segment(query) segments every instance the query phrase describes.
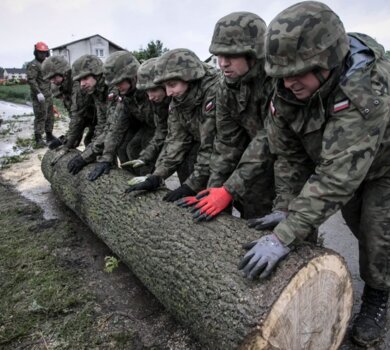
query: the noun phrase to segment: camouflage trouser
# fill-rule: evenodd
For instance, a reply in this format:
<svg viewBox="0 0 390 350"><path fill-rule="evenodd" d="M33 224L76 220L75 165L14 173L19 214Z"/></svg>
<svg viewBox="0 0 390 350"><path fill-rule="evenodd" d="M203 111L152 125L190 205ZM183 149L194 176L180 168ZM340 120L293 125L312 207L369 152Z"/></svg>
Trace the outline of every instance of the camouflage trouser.
<svg viewBox="0 0 390 350"><path fill-rule="evenodd" d="M353 197L342 210L343 217L351 230L358 240L359 244L359 255L360 273L363 280L371 287L382 290L390 290L390 174L387 174L381 178L374 180L364 181Z"/></svg>
<svg viewBox="0 0 390 350"><path fill-rule="evenodd" d="M32 99L33 111L35 116L34 121L34 133L42 135L44 131L45 132L53 132L54 121L53 104L52 98L46 98L44 103L40 103L34 96Z"/></svg>

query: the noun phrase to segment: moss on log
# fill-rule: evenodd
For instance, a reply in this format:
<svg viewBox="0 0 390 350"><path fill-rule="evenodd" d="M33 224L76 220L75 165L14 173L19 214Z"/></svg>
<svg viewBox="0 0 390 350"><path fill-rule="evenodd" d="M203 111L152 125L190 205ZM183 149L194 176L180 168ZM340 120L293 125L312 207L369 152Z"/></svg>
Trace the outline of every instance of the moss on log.
<svg viewBox="0 0 390 350"><path fill-rule="evenodd" d="M241 245L259 237L259 232L248 228L244 220L225 215L206 223L194 223L188 211L161 200L166 190L164 189L150 193L124 193L131 174L116 168L92 183L85 178L92 167L88 166L75 177L67 172L66 164L75 153L66 154L52 167L51 162L56 155L56 151L47 151L42 162L42 170L58 197L82 219L131 269L177 320L189 328L194 336L208 349L316 349L337 349L343 339L349 320L353 303L351 278L342 257L328 249L306 245L299 247L280 263L273 275L265 281L250 281L244 278L237 269L237 265L244 252Z"/></svg>

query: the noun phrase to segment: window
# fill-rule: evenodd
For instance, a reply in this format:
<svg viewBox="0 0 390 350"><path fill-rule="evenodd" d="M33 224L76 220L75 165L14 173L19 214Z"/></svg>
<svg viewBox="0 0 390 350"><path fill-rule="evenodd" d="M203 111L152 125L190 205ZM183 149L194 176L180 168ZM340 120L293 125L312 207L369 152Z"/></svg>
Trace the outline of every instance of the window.
<svg viewBox="0 0 390 350"><path fill-rule="evenodd" d="M95 55L99 57L104 57L104 50L102 49L95 49Z"/></svg>

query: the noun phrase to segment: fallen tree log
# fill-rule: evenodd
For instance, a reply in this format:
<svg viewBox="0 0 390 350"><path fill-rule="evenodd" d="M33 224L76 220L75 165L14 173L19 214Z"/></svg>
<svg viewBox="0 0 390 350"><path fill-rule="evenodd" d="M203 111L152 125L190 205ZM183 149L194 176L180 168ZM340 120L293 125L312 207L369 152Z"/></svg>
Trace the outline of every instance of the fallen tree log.
<svg viewBox="0 0 390 350"><path fill-rule="evenodd" d="M92 183L85 177L91 169L89 165L75 177L67 172L66 164L75 153L66 154L52 167L51 162L56 155L56 151L48 151L42 161L42 170L58 197L70 208L118 255L176 319L189 328L195 337L208 349L284 349L288 350L315 349L337 349L343 339L351 313L353 303L351 278L344 261L338 254L325 248L303 245L292 252L277 268L272 277L262 282L246 280L237 269L237 265L243 254L242 244L259 237L260 232L247 228L244 220L225 215L206 223L194 223L189 212L161 199L166 190L161 190L151 193L124 193L131 175L120 169L115 169Z"/></svg>

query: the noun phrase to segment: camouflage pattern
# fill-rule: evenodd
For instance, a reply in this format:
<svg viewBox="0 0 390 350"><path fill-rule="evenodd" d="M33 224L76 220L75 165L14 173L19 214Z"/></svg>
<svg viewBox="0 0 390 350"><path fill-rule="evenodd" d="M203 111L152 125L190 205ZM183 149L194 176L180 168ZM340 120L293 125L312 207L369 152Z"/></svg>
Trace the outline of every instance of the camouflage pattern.
<svg viewBox="0 0 390 350"><path fill-rule="evenodd" d="M197 192L205 188L209 177L209 164L212 151L215 133L215 104L217 83L220 79L220 74L214 69L203 63L202 69L206 72L202 78L189 84L189 89L183 99L173 98L169 108L168 127L168 134L166 140L166 148L153 174L166 178L173 174L182 163L186 161L186 156L198 142L200 144L194 170L185 182L193 191ZM175 56L175 61L179 57Z"/></svg>
<svg viewBox="0 0 390 350"><path fill-rule="evenodd" d="M64 75L71 70L71 68L67 60L62 56L50 56L52 57L48 57L42 64L42 67L43 79L48 80L52 78L56 75L66 76Z"/></svg>
<svg viewBox="0 0 390 350"><path fill-rule="evenodd" d="M272 202L275 195L273 183L273 158L270 154L265 129L266 119L273 88L273 80L265 75L263 64L264 60L259 60L250 70L249 72L235 83L231 83L225 78L218 89L217 96L216 121L217 133L210 165L210 176L207 187L219 187L223 185L232 195L235 201L234 206L239 209L243 218L250 218L267 214L272 209ZM261 200L257 197L261 192Z"/></svg>
<svg viewBox="0 0 390 350"><path fill-rule="evenodd" d="M264 58L264 37L266 29L266 24L258 15L248 12L235 12L223 17L216 23L209 51L215 55L229 55L233 54L244 55L251 55L259 59Z"/></svg>
<svg viewBox="0 0 390 350"><path fill-rule="evenodd" d="M390 243L388 238L390 223L390 129L389 121L390 115L389 77L390 62L384 55L384 48L367 36L355 33L349 35L350 49L343 66L335 69L330 77L312 97L308 103L296 100L289 90L285 89L281 79L273 102L275 111L269 121L268 133L271 151L277 155L275 166L275 179L277 194L275 209L289 209L289 217L274 228L275 234L286 244L294 243L306 239L315 232L321 223L341 208L348 225L359 240L361 274L366 283L373 288L384 290L390 290Z"/></svg>
<svg viewBox="0 0 390 350"><path fill-rule="evenodd" d="M292 6L280 13L269 25L266 35L266 60L265 69L268 75L279 78L298 75L319 68L330 70L340 65L349 48L348 39L343 24L337 15L326 5L322 3L313 1L306 1Z"/></svg>
<svg viewBox="0 0 390 350"><path fill-rule="evenodd" d="M170 50L157 59L155 68L156 70L154 84L160 84L169 80L180 80L188 82L201 79L206 73L205 69L202 63L195 53L188 49L179 48L179 49Z"/></svg>
<svg viewBox="0 0 390 350"><path fill-rule="evenodd" d="M115 85L125 80L133 81L137 75L137 71L140 65L136 58L128 51L116 51L109 56L103 66L103 72L106 80L106 84L109 86Z"/></svg>
<svg viewBox="0 0 390 350"><path fill-rule="evenodd" d="M77 81L90 75L96 76L100 76L103 72L103 64L101 60L97 57L93 55L83 55L74 62L72 66L72 74L73 80Z"/></svg>
<svg viewBox="0 0 390 350"><path fill-rule="evenodd" d="M154 84L153 80L154 81L156 73L156 68L155 66L158 59L159 58L152 58L142 63L138 70L137 75L137 83L136 88L140 90L146 90L155 88L161 85L158 85Z"/></svg>
<svg viewBox="0 0 390 350"><path fill-rule="evenodd" d="M44 79L42 72L42 65L38 60L34 59L27 66L27 81L30 87L31 93L31 99L35 118L34 119L34 130L35 134L41 134L44 132L52 132L54 124L53 103L52 98L50 81ZM37 96L41 92L45 98L45 102L41 103L38 101Z"/></svg>

